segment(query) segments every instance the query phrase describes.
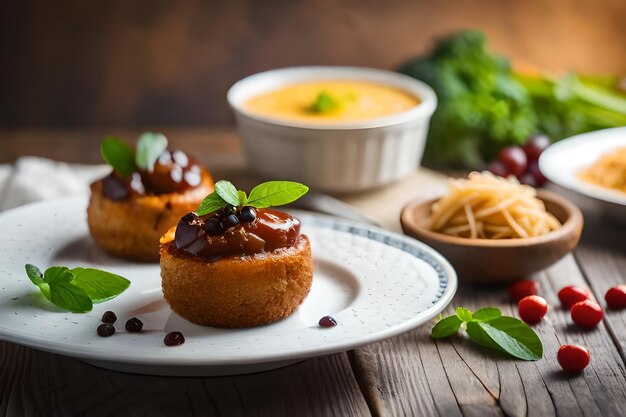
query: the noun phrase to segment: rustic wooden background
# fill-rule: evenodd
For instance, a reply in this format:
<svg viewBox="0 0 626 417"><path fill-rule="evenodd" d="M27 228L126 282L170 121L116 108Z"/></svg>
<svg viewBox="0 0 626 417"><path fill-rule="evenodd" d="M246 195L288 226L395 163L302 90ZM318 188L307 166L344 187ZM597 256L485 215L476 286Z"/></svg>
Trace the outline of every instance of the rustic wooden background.
<svg viewBox="0 0 626 417"><path fill-rule="evenodd" d="M21 0L0 2L0 126L172 126L230 124L231 116L225 102L225 92L232 83L248 74L275 67L312 64L357 65L391 68L428 48L436 37L460 28L480 28L488 34L494 49L512 57L517 65L560 71L572 68L590 72L626 72L624 25L626 21L626 0L562 0L540 1L516 0L340 0L308 0L220 1L110 0L102 2L74 0Z"/></svg>

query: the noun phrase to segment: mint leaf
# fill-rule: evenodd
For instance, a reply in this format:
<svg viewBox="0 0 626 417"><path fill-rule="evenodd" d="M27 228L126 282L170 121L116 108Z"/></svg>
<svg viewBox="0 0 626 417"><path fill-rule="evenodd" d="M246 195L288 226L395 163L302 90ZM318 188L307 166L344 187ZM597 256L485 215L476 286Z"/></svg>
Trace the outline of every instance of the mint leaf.
<svg viewBox="0 0 626 417"><path fill-rule="evenodd" d="M462 307L458 307L456 310L456 315L461 321L466 322L472 321L473 317L472 318L472 313L466 308Z"/></svg>
<svg viewBox="0 0 626 417"><path fill-rule="evenodd" d="M108 136L101 142L101 154L105 162L109 164L116 171L125 176L129 176L136 170L135 159L135 151L129 144L113 136Z"/></svg>
<svg viewBox="0 0 626 417"><path fill-rule="evenodd" d="M50 301L57 306L70 312L81 313L87 312L92 310L92 302L85 291L69 282L60 280L50 284Z"/></svg>
<svg viewBox="0 0 626 417"><path fill-rule="evenodd" d="M486 307L475 311L472 315L474 320L486 322L500 317L503 315L499 309L491 307Z"/></svg>
<svg viewBox="0 0 626 417"><path fill-rule="evenodd" d="M74 279L71 283L84 291L93 303L98 303L112 299L119 295L129 287L130 281L118 275L108 272L91 268L75 268L71 271L74 275Z"/></svg>
<svg viewBox="0 0 626 417"><path fill-rule="evenodd" d="M25 264L25 268L27 275L33 284L37 285L38 286L44 283L43 276L40 270L36 266L29 264Z"/></svg>
<svg viewBox="0 0 626 417"><path fill-rule="evenodd" d="M314 113L325 113L333 111L341 107L342 103L341 100L335 97L326 91L321 91L317 96L315 101L308 107L308 111Z"/></svg>
<svg viewBox="0 0 626 417"><path fill-rule="evenodd" d="M150 132L146 132L141 135L137 144L137 149L135 157L135 163L140 168L152 172L154 168L155 163L161 154L167 149L168 141L164 135L160 133Z"/></svg>
<svg viewBox="0 0 626 417"><path fill-rule="evenodd" d="M269 181L258 185L252 189L248 198L247 205L257 208L264 208L272 206L278 206L290 203L296 200L308 192L309 188L302 184L296 182L286 181Z"/></svg>
<svg viewBox="0 0 626 417"><path fill-rule="evenodd" d="M431 337L434 339L438 339L448 337L458 332L459 329L462 322L456 315L451 315L440 320L433 328L431 332Z"/></svg>
<svg viewBox="0 0 626 417"><path fill-rule="evenodd" d="M468 322L466 327L466 331L470 339L475 343L481 346L492 349L496 350L502 353L507 354L507 352L503 349L495 342L491 338L480 325L481 322Z"/></svg>
<svg viewBox="0 0 626 417"><path fill-rule="evenodd" d="M215 192L227 203L235 207L239 205L239 196L237 188L230 182L225 180L221 180L215 183Z"/></svg>
<svg viewBox="0 0 626 417"><path fill-rule="evenodd" d="M248 198L245 192L241 190L238 190L239 206L243 206L247 205L248 199Z"/></svg>
<svg viewBox="0 0 626 417"><path fill-rule="evenodd" d="M227 204L215 191L206 197L202 202L196 211L197 216L202 216L214 212Z"/></svg>
<svg viewBox="0 0 626 417"><path fill-rule="evenodd" d="M481 321L479 325L498 346L509 354L520 359L527 360L537 360L542 358L543 353L543 349L541 341L535 332L526 324L520 320L512 317L501 317L486 323Z"/></svg>

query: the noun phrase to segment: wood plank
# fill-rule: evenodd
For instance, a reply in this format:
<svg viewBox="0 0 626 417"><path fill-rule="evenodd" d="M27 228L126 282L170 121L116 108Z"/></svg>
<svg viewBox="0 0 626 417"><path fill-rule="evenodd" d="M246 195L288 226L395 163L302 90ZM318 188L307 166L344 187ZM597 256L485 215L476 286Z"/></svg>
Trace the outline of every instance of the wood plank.
<svg viewBox="0 0 626 417"><path fill-rule="evenodd" d="M365 375L361 371L357 375L374 415L386 416L401 411L406 415L432 415L435 409L439 415L496 415L519 416L584 415L626 416L626 376L623 363L604 324L591 331L583 331L570 324L569 314L558 307L556 291L566 284L584 285L584 279L573 257L569 256L537 277L541 284L542 292L552 307L547 317L535 328L542 340L544 347L544 358L536 362L524 362L496 356L459 336L435 342L428 337L430 326L426 326L394 339L356 350L352 357L355 370L374 368L379 371ZM461 305L473 309L489 305L498 307L507 315L516 315L516 307L509 302L505 286L490 287L462 285L447 313L451 313L453 307ZM556 360L556 350L563 343L577 343L588 347L592 355L591 365L580 375L569 376L562 372ZM429 382L424 386L419 382L425 379Z"/></svg>
<svg viewBox="0 0 626 417"><path fill-rule="evenodd" d="M31 349L6 342L0 342L0 416L99 416L103 415L148 416L170 415L183 416L206 416L210 415L231 416L369 416L370 412L355 380L346 354L331 355L301 362L281 369L249 375L207 378L158 377L127 374L100 369L74 359Z"/></svg>
<svg viewBox="0 0 626 417"><path fill-rule="evenodd" d="M604 296L608 289L619 284L626 284L626 226L622 224L617 224L610 219L605 218L598 213L585 213L585 220L586 224L583 233L584 244L576 252L576 257L586 278L586 283L593 293L595 297L604 308L604 321L618 347L623 360L626 361L626 312L607 309Z"/></svg>

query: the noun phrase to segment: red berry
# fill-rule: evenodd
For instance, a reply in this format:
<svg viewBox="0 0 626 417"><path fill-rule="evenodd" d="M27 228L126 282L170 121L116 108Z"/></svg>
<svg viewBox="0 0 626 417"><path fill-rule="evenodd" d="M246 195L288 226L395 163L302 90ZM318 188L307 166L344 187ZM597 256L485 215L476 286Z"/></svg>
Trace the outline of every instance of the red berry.
<svg viewBox="0 0 626 417"><path fill-rule="evenodd" d="M619 285L614 287L613 287L608 290L605 295L605 299L607 304L609 308L614 309L621 309L626 308L626 285Z"/></svg>
<svg viewBox="0 0 626 417"><path fill-rule="evenodd" d="M587 289L571 285L573 286L567 286L560 290L558 294L558 297L564 309L570 309L575 303L589 299L590 299L591 295Z"/></svg>
<svg viewBox="0 0 626 417"><path fill-rule="evenodd" d="M502 162L498 161L494 161L489 165L488 170L493 174L497 176L504 177L508 177L510 173L506 167Z"/></svg>
<svg viewBox="0 0 626 417"><path fill-rule="evenodd" d="M523 321L529 324L534 324L539 323L548 311L548 305L545 299L539 296L535 295L531 295L525 297L521 299L518 305L518 311L520 316Z"/></svg>
<svg viewBox="0 0 626 417"><path fill-rule="evenodd" d="M562 345L557 352L557 359L562 368L566 371L574 373L582 371L583 369L587 367L590 361L590 352L584 347L576 345Z"/></svg>
<svg viewBox="0 0 626 417"><path fill-rule="evenodd" d="M517 177L521 176L526 170L528 161L525 153L520 147L516 146L510 146L501 150L498 154L498 160L502 162L505 166L509 172Z"/></svg>
<svg viewBox="0 0 626 417"><path fill-rule="evenodd" d="M603 316L602 310L598 303L590 299L581 301L573 305L570 312L572 319L577 326L585 328L593 328L602 320Z"/></svg>
<svg viewBox="0 0 626 417"><path fill-rule="evenodd" d="M541 154L550 144L550 139L546 135L540 134L535 134L529 138L527 142L523 145L523 149L526 155L529 162L535 161L536 162Z"/></svg>
<svg viewBox="0 0 626 417"><path fill-rule="evenodd" d="M535 179L534 180L537 185L537 187L541 187L545 184L547 180L540 170L537 162L530 162L527 169L526 174L531 176Z"/></svg>
<svg viewBox="0 0 626 417"><path fill-rule="evenodd" d="M526 279L515 282L508 287L508 292L511 300L517 303L523 298L527 296L533 295L537 295L539 291L539 286L537 282L533 280Z"/></svg>

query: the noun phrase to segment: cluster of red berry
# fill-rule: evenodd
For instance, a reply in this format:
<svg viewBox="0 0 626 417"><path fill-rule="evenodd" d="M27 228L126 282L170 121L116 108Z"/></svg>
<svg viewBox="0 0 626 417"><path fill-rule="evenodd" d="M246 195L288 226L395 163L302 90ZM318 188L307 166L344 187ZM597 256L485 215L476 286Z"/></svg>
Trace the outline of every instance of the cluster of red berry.
<svg viewBox="0 0 626 417"><path fill-rule="evenodd" d="M597 326L603 317L603 311L600 305L592 299L590 291L585 288L571 285L563 288L557 293L562 307L570 310L570 315L574 323L579 327L589 329ZM544 298L537 295L539 291L539 284L533 280L522 280L516 282L509 287L509 294L512 301L517 302L519 315L522 320L531 325L539 323L548 311L548 304ZM580 372L589 364L590 356L588 349L582 346L574 345L562 345L557 352L557 360L564 370L570 372ZM609 309L621 309L626 308L626 285L619 285L609 289L604 296Z"/></svg>
<svg viewBox="0 0 626 417"><path fill-rule="evenodd" d="M535 187L540 187L547 181L540 171L538 165L538 161L541 154L551 143L549 138L542 134L537 134L528 138L526 142L523 146L510 146L502 149L497 155L497 159L489 165L489 171L495 175L503 177L515 176L520 182Z"/></svg>

